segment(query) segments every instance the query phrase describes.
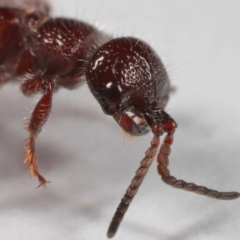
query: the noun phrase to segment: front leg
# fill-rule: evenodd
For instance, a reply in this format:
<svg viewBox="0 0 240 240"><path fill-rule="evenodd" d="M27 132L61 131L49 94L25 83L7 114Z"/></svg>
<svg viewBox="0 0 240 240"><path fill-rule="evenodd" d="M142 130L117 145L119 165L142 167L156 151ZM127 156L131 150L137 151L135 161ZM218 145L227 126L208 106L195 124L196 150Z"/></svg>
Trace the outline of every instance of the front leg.
<svg viewBox="0 0 240 240"><path fill-rule="evenodd" d="M47 121L51 110L52 100L53 87L53 83L47 82L48 83L43 83L44 90L45 92L41 99L40 99L31 116L30 122L29 122L27 127L26 128L29 133L29 137L26 141L25 147L26 163L27 161L29 171L31 176L37 176L39 181L39 186L45 186L48 182L39 172L37 167L35 155L35 140L38 135L40 132L43 126Z"/></svg>

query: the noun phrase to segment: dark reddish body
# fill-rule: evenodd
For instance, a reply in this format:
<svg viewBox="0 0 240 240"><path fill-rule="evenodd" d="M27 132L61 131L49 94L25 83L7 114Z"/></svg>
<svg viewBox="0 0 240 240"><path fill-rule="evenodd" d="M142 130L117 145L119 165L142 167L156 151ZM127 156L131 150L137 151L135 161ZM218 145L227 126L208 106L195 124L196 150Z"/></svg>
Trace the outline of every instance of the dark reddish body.
<svg viewBox="0 0 240 240"><path fill-rule="evenodd" d="M62 18L50 18L49 13L49 6L39 6L34 8L22 8L0 7L0 84L10 81L17 81L21 83L21 90L27 97L41 92L42 96L33 112L27 127L29 134L25 147L26 160L31 176L37 176L41 185L46 185L47 181L39 172L36 164L35 151L35 139L48 119L51 109L53 92L60 87L73 89L86 81L91 91L101 106L105 114L112 116L122 129L132 135L143 135L151 130L154 136L150 147L146 152L140 166L119 205L108 230L108 237L113 237L131 202L142 182L158 150L160 136L167 133L158 155L158 172L164 182L174 187L183 189L218 199L234 199L240 196L239 192L220 192L177 179L171 175L168 168L170 151L170 146L173 141L173 135L176 128L176 122L163 110L169 98L170 85L167 73L160 59L152 48L144 42L138 39L130 37L124 37L111 40L109 36L86 23L77 20ZM135 117L141 118L139 122L135 121Z"/></svg>
<svg viewBox="0 0 240 240"><path fill-rule="evenodd" d="M1 69L3 73L1 76L4 81L20 78L28 81L23 84L30 83L31 89L23 85L23 90L24 94L29 95L36 93L42 89L39 86L42 81L54 82L54 87L61 85L68 88L73 88L82 80L81 78L85 73L86 64L94 49L100 41L99 32L93 27L83 22L70 19L57 18L53 19L43 12L28 12L18 9L2 7L0 10L0 49ZM36 85L35 88L31 85Z"/></svg>

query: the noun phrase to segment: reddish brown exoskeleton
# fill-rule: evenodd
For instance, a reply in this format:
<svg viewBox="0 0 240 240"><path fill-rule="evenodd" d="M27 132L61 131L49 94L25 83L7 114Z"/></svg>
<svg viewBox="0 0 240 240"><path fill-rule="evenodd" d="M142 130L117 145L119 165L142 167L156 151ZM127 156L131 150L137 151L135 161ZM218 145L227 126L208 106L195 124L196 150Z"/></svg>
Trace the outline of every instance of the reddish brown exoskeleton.
<svg viewBox="0 0 240 240"><path fill-rule="evenodd" d="M75 88L85 81L85 73L87 64L96 48L109 38L100 32L95 28L84 22L71 19L59 18L52 18L48 15L49 11L49 7L36 8L36 6L24 9L1 6L0 11L0 82L2 84L8 81L16 80L21 82L21 89L24 95L31 96L37 93L42 93L42 97L33 111L30 121L27 127L29 134L25 147L26 159L31 176L37 176L41 185L46 185L47 181L39 172L36 165L35 152L35 140L49 116L51 109L53 92L60 87L71 89Z"/></svg>
<svg viewBox="0 0 240 240"><path fill-rule="evenodd" d="M164 182L174 187L186 190L217 199L228 200L238 198L240 193L236 192L220 192L213 190L177 179L171 175L168 168L170 151L170 146L173 141L173 135L177 125L173 119L163 110L168 100L170 89L170 85L166 69L153 49L146 43L138 39L128 38L113 39L99 48L94 54L89 62L86 73L87 81L91 91L101 105L103 110L106 114L111 115L124 130L132 135L142 135L148 132L149 126L154 136L150 147L146 152L140 166L136 172L136 174L121 201L114 215L107 234L110 238L114 236L129 206L135 195L156 155L159 144L159 137L165 133L167 134L161 147L157 158L158 162L158 172ZM138 125L134 120L135 116L141 119ZM129 116L127 112L131 112L134 116Z"/></svg>
<svg viewBox="0 0 240 240"><path fill-rule="evenodd" d="M29 134L25 147L26 160L31 176L37 176L41 185L45 186L48 181L41 175L36 165L35 150L35 140L49 116L51 109L53 92L60 87L71 89L78 87L81 83L86 82L94 96L100 104L105 114L112 116L122 129L131 135L138 136L146 134L151 130L154 136L137 172L120 203L109 227L107 236L113 238L132 200L136 194L148 170L154 159L160 144L159 139L163 134L167 134L158 154L158 171L163 181L171 186L218 199L228 200L238 198L240 193L236 192L220 192L177 179L171 175L168 169L170 149L177 124L164 110L169 97L170 83L165 67L158 56L148 44L138 39L130 37L125 37L113 39L108 35L88 24L78 20L63 18L50 18L49 13L49 8L46 3L30 5L26 4L21 7L11 7L7 5L0 6L0 84L15 80L21 83L21 89L24 95L31 96L37 93L43 94L33 112L27 127ZM139 122L134 120L139 117Z"/></svg>

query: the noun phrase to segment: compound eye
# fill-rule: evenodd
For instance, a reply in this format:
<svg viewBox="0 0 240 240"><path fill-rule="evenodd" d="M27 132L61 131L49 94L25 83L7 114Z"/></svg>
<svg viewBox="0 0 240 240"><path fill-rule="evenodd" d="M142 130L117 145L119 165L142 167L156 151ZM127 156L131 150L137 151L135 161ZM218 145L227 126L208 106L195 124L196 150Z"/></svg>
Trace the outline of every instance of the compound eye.
<svg viewBox="0 0 240 240"><path fill-rule="evenodd" d="M105 101L109 104L114 104L114 105L119 103L123 94L123 90L120 84L119 84L115 82L110 82L106 84L104 93Z"/></svg>

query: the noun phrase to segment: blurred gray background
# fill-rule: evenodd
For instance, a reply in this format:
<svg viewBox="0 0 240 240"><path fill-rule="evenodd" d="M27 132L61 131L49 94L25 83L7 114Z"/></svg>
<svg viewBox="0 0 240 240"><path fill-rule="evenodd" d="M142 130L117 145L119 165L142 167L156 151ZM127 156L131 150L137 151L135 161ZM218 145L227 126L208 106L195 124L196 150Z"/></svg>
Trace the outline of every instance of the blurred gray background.
<svg viewBox="0 0 240 240"><path fill-rule="evenodd" d="M70 0L66 1L54 0L52 4L52 15L81 19L98 26L114 36L135 36L149 42L166 64L172 84L178 90L172 95L166 110L178 123L170 160L170 167L172 174L179 178L223 191L239 190L240 174L240 128L239 81L240 77L239 64L240 60L239 1L215 0L210 1L170 0L99 0ZM8 84L1 88L0 127L1 131L0 140L0 239L16 239L33 240L44 239L95 240L106 239L106 232L111 218L146 150L149 146L152 134L130 140L125 137L121 130L111 117L105 116L86 86L73 91L61 90L54 95L52 112L50 118L36 142L38 165L41 172L51 183L46 188L35 189L38 183L36 178L30 178L24 164L24 142L28 135L24 129L23 124L29 117L39 97L27 98L22 95L18 85ZM156 170L155 161L142 186L127 213L115 239L162 240L203 240L240 239L240 200L230 201L218 201L169 187L161 182Z"/></svg>

